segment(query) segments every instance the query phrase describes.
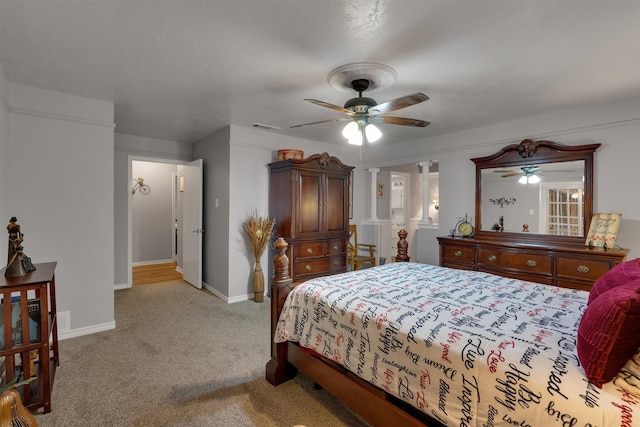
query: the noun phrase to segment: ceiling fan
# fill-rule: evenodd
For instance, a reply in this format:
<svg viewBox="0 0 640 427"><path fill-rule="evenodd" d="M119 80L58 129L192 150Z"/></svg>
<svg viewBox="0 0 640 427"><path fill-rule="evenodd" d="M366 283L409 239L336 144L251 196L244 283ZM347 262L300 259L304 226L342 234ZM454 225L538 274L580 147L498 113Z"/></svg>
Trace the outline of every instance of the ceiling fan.
<svg viewBox="0 0 640 427"><path fill-rule="evenodd" d="M503 170L497 169L492 171L495 173L500 173L502 178L505 178L515 176L522 175L518 182L524 184L528 183L533 184L540 182L540 178L537 173L540 166L524 166L517 170Z"/></svg>
<svg viewBox="0 0 640 427"><path fill-rule="evenodd" d="M431 122L409 118L384 115L387 113L411 106L425 101L429 99L425 94L419 92L404 96L378 104L374 99L361 96L370 86L370 80L363 78L351 80L351 87L358 93L358 97L350 99L345 103L343 107L315 99L304 99L306 101L346 114L347 117L324 120L292 126L291 128L330 122L351 122L343 129L343 134L353 145L361 145L365 137L368 142L374 142L383 135L373 123L380 123L418 127L427 127Z"/></svg>
<svg viewBox="0 0 640 427"><path fill-rule="evenodd" d="M539 166L525 166L520 168L520 170L494 170L495 173L500 173L502 178L510 177L515 176L521 175L528 176L533 176L539 168Z"/></svg>

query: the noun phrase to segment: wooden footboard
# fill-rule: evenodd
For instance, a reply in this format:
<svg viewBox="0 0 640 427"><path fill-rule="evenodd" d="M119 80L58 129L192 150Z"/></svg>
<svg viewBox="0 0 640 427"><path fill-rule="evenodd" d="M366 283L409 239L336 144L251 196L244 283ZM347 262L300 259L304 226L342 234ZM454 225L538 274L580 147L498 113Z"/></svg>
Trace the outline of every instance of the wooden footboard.
<svg viewBox="0 0 640 427"><path fill-rule="evenodd" d="M359 378L345 369L300 349L294 342L274 343L273 339L279 317L285 300L292 288L292 282L288 270L288 258L285 254L288 244L280 237L275 244L276 254L274 260L274 277L271 284L271 358L266 366L266 378L272 385L278 385L292 378L299 370L374 426L407 426L424 427L428 424L433 426L438 425L418 411Z"/></svg>

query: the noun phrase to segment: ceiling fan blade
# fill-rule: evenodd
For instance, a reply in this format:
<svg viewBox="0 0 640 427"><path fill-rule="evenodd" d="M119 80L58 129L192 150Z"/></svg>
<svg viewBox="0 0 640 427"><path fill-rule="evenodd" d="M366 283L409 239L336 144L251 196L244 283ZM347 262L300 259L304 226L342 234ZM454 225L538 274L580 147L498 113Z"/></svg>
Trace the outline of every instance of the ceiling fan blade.
<svg viewBox="0 0 640 427"><path fill-rule="evenodd" d="M353 115L355 114L353 111L346 109L343 107L332 104L322 101L314 99L306 99L304 100L315 104L321 106L335 110L349 115Z"/></svg>
<svg viewBox="0 0 640 427"><path fill-rule="evenodd" d="M411 106L425 101L429 99L429 97L422 93L414 93L409 95L408 95L384 102L373 107L369 108L369 114L382 114Z"/></svg>
<svg viewBox="0 0 640 427"><path fill-rule="evenodd" d="M313 122L298 125L290 126L290 128L295 128L310 125L333 122L349 121L352 119L350 118L340 118L336 119L331 119Z"/></svg>
<svg viewBox="0 0 640 427"><path fill-rule="evenodd" d="M400 117L390 116L376 117L374 116L369 118L381 119L382 122L386 124L390 124L407 126L422 127L426 127L431 123L426 121L415 119Z"/></svg>
<svg viewBox="0 0 640 427"><path fill-rule="evenodd" d="M505 178L506 177L510 177L515 176L522 175L522 172L513 172L509 173L501 175L501 177Z"/></svg>

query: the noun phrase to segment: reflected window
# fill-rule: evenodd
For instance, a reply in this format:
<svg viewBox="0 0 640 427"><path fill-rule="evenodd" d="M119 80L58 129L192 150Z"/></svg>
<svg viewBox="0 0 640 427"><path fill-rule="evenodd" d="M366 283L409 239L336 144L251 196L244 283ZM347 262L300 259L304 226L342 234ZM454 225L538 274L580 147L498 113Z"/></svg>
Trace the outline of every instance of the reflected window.
<svg viewBox="0 0 640 427"><path fill-rule="evenodd" d="M584 236L583 223L583 191L582 187L573 183L562 184L556 183L541 186L543 206L547 207L541 218L542 219L541 230L547 230L547 234L566 236Z"/></svg>

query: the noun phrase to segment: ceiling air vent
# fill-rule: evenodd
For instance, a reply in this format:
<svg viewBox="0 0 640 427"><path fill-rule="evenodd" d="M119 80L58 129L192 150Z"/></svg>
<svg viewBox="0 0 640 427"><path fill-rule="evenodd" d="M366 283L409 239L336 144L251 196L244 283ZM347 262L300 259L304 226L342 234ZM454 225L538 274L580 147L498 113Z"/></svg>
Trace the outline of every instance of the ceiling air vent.
<svg viewBox="0 0 640 427"><path fill-rule="evenodd" d="M269 130L279 130L282 128L278 127L269 125L258 123L254 123L252 127L257 128Z"/></svg>

